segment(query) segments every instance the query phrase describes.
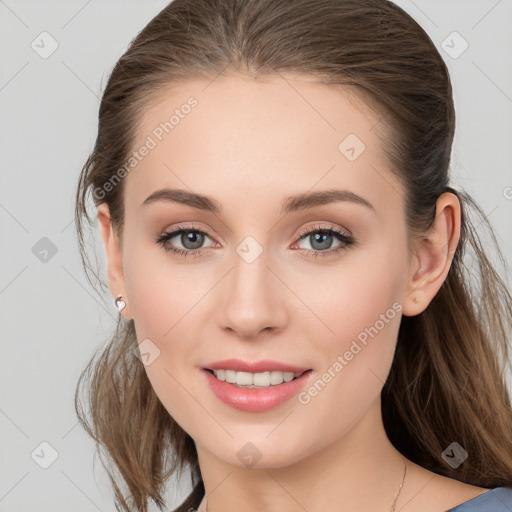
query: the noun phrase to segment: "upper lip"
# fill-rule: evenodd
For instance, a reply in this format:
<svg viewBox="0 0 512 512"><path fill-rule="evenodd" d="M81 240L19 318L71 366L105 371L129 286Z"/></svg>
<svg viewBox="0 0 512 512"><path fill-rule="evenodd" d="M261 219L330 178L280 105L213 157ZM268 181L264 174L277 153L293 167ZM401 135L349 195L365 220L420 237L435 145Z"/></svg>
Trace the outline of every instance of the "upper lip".
<svg viewBox="0 0 512 512"><path fill-rule="evenodd" d="M227 359L224 360L213 362L204 366L205 369L217 370L222 369L254 373L260 373L268 371L279 371L286 372L301 373L309 369L273 360L247 361L239 359Z"/></svg>

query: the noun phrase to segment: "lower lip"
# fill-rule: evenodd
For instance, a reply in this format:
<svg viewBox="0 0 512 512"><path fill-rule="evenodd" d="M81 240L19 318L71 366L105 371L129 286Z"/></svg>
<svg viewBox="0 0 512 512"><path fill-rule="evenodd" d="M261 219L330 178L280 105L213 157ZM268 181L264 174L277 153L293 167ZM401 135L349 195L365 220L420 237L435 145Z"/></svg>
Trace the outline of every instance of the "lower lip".
<svg viewBox="0 0 512 512"><path fill-rule="evenodd" d="M209 371L203 368L202 372L206 375L207 381L211 389L218 398L226 404L236 409L246 412L263 412L279 406L297 394L305 385L312 373L312 370L308 370L299 377L289 382L284 382L281 384L259 389L255 388L243 388L227 382L218 379Z"/></svg>

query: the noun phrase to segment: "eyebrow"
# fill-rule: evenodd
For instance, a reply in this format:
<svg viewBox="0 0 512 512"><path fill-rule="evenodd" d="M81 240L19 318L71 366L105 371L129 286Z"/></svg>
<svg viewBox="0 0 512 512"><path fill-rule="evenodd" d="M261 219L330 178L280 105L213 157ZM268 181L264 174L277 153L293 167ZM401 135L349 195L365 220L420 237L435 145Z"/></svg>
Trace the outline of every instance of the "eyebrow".
<svg viewBox="0 0 512 512"><path fill-rule="evenodd" d="M298 211L342 201L349 202L367 207L375 212L375 208L369 201L358 195L348 190L342 189L330 189L321 191L309 192L286 197L283 202L281 214ZM144 206L161 201L182 204L194 208L220 214L222 210L221 204L213 198L200 194L184 190L164 188L157 190L148 196L141 205Z"/></svg>

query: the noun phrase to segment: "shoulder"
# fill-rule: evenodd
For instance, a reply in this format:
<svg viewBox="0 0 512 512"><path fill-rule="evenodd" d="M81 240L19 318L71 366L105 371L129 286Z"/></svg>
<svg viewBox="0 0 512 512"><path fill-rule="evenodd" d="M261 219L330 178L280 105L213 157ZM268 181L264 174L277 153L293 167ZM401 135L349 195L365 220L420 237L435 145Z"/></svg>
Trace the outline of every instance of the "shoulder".
<svg viewBox="0 0 512 512"><path fill-rule="evenodd" d="M404 486L402 512L512 512L512 489L505 487L488 488L471 485L455 479L434 473L409 461L408 474L411 478L408 484ZM496 507L496 502L501 508Z"/></svg>
<svg viewBox="0 0 512 512"><path fill-rule="evenodd" d="M512 488L504 487L498 487L489 490L467 501L448 510L447 512L512 512Z"/></svg>

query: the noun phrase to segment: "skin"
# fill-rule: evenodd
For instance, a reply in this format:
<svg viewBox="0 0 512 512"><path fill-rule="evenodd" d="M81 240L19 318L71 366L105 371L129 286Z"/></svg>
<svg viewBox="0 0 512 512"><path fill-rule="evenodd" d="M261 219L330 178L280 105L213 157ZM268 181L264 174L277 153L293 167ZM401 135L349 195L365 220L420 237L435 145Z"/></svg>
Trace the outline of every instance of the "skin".
<svg viewBox="0 0 512 512"><path fill-rule="evenodd" d="M145 368L154 390L169 413L195 441L210 512L227 510L296 512L389 510L403 477L403 458L387 439L381 417L380 394L392 363L401 315L389 320L358 354L306 405L293 398L270 412L244 413L221 403L209 389L200 368L213 361L234 357L250 360L274 359L313 369L311 384L328 369L362 331L398 302L405 316L417 315L425 309L445 280L460 236L460 206L455 195L446 192L438 200L434 225L422 238L408 239L403 206L404 190L391 172L381 146L379 116L349 91L334 90L302 75L275 76L262 82L230 73L211 81L193 81L165 91L143 113L133 148L139 148L156 126L193 95L199 103L125 178L125 224L121 239L112 229L107 204L98 207L98 218L107 256L109 285L114 297L121 294L127 303L121 315L134 320L139 343L148 337L161 354ZM396 506L403 512L442 512L487 490L434 474L407 460L407 476ZM369 200L375 210L350 202L338 202L284 215L280 211L283 199L289 195L332 188L345 188ZM154 238L185 222L206 233L203 255L185 258L168 253ZM223 211L218 215L178 203L157 202L141 207L143 200L158 188L178 188L211 196L221 203ZM350 231L357 243L331 255L314 259L310 254L336 248L342 243L334 237L324 250L309 235L299 240L299 231L319 225ZM349 161L337 147L350 132L357 135L367 148L355 161ZM249 265L235 250L248 235L262 246L264 252ZM262 458L249 468L236 455L248 441L256 446ZM183 248L180 235L171 239L175 247Z"/></svg>

